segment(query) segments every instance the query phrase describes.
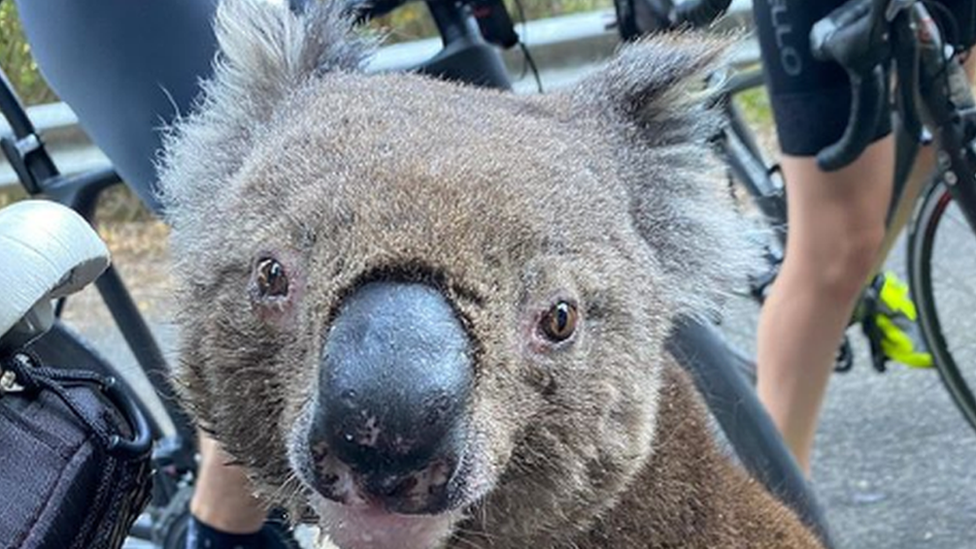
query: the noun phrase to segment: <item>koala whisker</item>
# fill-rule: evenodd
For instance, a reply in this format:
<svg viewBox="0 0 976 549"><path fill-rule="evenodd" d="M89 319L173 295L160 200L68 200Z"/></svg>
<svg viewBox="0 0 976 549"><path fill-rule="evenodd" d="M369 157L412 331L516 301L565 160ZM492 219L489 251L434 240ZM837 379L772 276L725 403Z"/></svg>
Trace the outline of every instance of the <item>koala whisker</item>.
<svg viewBox="0 0 976 549"><path fill-rule="evenodd" d="M481 514L481 522L482 524L486 524L488 520L488 511L487 506L483 503L478 506Z"/></svg>
<svg viewBox="0 0 976 549"><path fill-rule="evenodd" d="M483 549L477 542L466 539L463 537L459 537L458 534L463 535L465 534L473 536L479 539L487 539L491 544L491 540L495 537L487 535L486 532L460 528L455 528L455 536L453 537L453 541L457 546L464 547L469 547L473 549Z"/></svg>
<svg viewBox="0 0 976 549"><path fill-rule="evenodd" d="M497 539L500 537L490 532L461 527L460 526L455 529L456 533L465 534L489 540ZM479 505L479 510L482 515L481 522L487 521L487 511L483 505ZM467 540L468 543L474 543Z"/></svg>
<svg viewBox="0 0 976 549"><path fill-rule="evenodd" d="M301 483L296 472L291 471L282 484L274 491L269 499L273 502L290 502L296 499L300 494L302 490Z"/></svg>

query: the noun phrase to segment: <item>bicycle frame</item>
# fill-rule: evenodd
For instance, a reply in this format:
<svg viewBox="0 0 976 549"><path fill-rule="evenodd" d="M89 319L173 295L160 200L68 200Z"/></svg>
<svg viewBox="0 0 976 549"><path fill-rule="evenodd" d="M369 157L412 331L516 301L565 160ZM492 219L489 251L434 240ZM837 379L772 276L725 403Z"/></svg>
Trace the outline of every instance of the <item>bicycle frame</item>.
<svg viewBox="0 0 976 549"><path fill-rule="evenodd" d="M929 175L913 173L921 148L930 141L923 136L914 108L914 89L921 87L923 117L931 121L936 146L941 152L939 169L950 169L960 184L952 186L954 198L961 204L971 226L976 230L976 182L973 178L974 169L968 169L976 150L971 142L976 133L976 110L959 111L945 107L953 104L947 90L935 85L943 68L959 61L942 59L943 44L931 27L931 19L923 5L917 2L900 14L892 24L897 38L895 65L902 90L901 101L894 117L895 159L893 189L888 209L883 248L886 255L890 246L907 223L917 201L926 189L925 181L914 180ZM719 100L729 125L715 140L719 153L738 181L742 183L774 231L781 246L785 246L787 220L784 184L776 177L777 167L767 167L733 100L736 95L764 85L761 68L750 68L735 74L725 82L719 93ZM940 67L927 74L919 74L918 66ZM920 52L915 45L931 36L931 42Z"/></svg>
<svg viewBox="0 0 976 549"><path fill-rule="evenodd" d="M763 160L763 154L756 144L733 99L736 95L765 85L761 69L749 69L730 78L720 92L723 114L728 123L727 128L713 139L720 155L738 181L742 183L769 224L781 245L785 246L788 221L785 190L776 166L768 167ZM900 223L894 224L896 212L907 206L911 207L925 188L909 188L909 180L921 143L909 135L897 122L894 132L896 140L895 175L886 228L886 241L899 233L908 219L900 219Z"/></svg>
<svg viewBox="0 0 976 549"><path fill-rule="evenodd" d="M945 46L939 33L923 5L913 4L909 20L904 12L900 14L901 24L896 28L903 41L911 33L917 42L919 59L919 94L923 99L921 107L923 120L931 120L932 132L938 148L938 166L954 200L959 204L971 229L976 232L976 139L976 106L968 79L957 59L946 60L943 53Z"/></svg>

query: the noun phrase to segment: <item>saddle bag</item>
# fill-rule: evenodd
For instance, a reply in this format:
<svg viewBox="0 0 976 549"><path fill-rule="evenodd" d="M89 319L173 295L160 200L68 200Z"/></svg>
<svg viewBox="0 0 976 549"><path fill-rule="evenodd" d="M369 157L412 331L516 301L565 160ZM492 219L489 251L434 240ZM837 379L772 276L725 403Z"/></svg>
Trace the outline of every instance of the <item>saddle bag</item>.
<svg viewBox="0 0 976 549"><path fill-rule="evenodd" d="M0 357L0 547L7 549L99 549L120 547L130 528L149 498L151 486L150 453L151 437L147 420L115 379L90 372L43 367L35 357L24 352Z"/></svg>

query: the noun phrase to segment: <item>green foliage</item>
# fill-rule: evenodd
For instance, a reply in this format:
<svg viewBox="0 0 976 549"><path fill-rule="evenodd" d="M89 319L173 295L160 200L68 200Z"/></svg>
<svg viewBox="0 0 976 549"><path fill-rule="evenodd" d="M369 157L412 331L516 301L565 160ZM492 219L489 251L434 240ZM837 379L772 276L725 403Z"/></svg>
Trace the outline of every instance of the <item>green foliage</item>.
<svg viewBox="0 0 976 549"><path fill-rule="evenodd" d="M771 127L773 122L769 100L767 92L764 87L760 87L742 92L736 96L736 101L741 109L747 124L753 127Z"/></svg>
<svg viewBox="0 0 976 549"><path fill-rule="evenodd" d="M125 223L149 221L155 218L138 196L134 194L127 185L116 185L102 192L99 198L96 213L96 222L116 222Z"/></svg>
<svg viewBox="0 0 976 549"><path fill-rule="evenodd" d="M25 40L14 2L8 0L0 3L0 66L7 75L22 100L28 105L55 101L56 97L43 80L31 55L30 48Z"/></svg>
<svg viewBox="0 0 976 549"><path fill-rule="evenodd" d="M436 28L424 3L412 3L372 22L372 26L382 29L389 34L388 42L400 42L435 36ZM612 8L612 0L520 0L526 21L580 12ZM522 14L515 0L505 0L509 12L516 23L520 23Z"/></svg>
<svg viewBox="0 0 976 549"><path fill-rule="evenodd" d="M0 209L8 205L26 198L26 194L20 186L12 186L0 189Z"/></svg>

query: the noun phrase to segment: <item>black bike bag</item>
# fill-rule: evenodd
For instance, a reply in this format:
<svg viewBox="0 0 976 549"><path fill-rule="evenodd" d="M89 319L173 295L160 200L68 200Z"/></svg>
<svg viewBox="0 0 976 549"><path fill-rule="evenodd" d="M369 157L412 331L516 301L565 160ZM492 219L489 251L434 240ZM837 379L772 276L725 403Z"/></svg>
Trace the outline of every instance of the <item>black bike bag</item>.
<svg viewBox="0 0 976 549"><path fill-rule="evenodd" d="M113 379L89 372L41 367L36 358L26 354L0 357L0 547L7 549L99 549L121 547L129 529L145 505L150 494L150 435L146 419Z"/></svg>

